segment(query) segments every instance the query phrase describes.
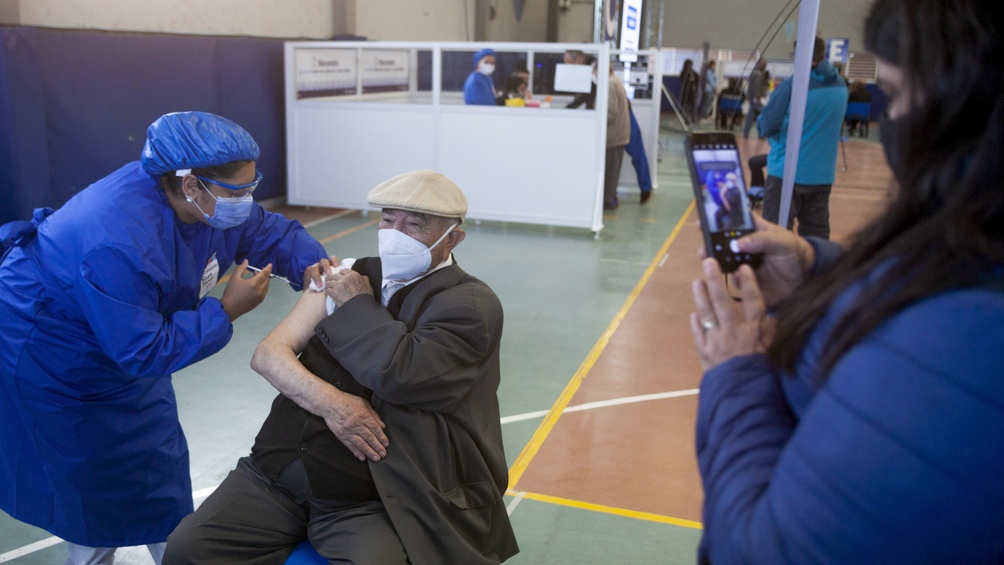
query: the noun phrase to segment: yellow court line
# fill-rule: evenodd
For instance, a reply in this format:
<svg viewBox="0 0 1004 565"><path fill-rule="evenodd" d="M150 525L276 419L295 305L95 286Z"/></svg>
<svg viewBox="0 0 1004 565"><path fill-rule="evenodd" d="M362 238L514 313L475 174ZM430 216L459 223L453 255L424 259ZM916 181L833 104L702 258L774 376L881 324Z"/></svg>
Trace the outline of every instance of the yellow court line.
<svg viewBox="0 0 1004 565"><path fill-rule="evenodd" d="M624 517L649 521L702 530L704 525L700 522L656 514L573 500L535 493L509 490L505 494L513 496L522 495L524 499L528 499L586 510L605 513Z"/></svg>
<svg viewBox="0 0 1004 565"><path fill-rule="evenodd" d="M608 326L575 374L562 392L512 466L509 471L509 488L513 490L535 456L586 376L632 306L654 271L692 212L695 205L692 201L689 206L650 264L648 268L617 314Z"/></svg>
<svg viewBox="0 0 1004 565"><path fill-rule="evenodd" d="M318 242L323 245L327 243L356 232L378 223L380 218L378 218L335 234ZM230 273L219 280L216 284L225 284L231 277Z"/></svg>

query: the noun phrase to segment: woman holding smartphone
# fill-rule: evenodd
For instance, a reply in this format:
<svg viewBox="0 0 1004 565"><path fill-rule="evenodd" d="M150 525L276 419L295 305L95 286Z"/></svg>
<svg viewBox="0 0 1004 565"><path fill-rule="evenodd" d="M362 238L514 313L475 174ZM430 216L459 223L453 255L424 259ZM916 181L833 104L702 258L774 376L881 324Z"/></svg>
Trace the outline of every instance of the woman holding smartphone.
<svg viewBox="0 0 1004 565"><path fill-rule="evenodd" d="M757 272L744 265L734 277L743 301L735 303L727 293L717 263L704 261L705 278L693 284L696 311L690 322L704 369L697 423L697 451L706 494L701 562L1004 563L1004 270L1004 13L990 0L876 0L866 21L866 46L878 59L878 82L891 100L881 139L897 183L887 211L857 234L846 251L829 242L803 238L758 219L758 231L738 241L742 251L765 254Z"/></svg>

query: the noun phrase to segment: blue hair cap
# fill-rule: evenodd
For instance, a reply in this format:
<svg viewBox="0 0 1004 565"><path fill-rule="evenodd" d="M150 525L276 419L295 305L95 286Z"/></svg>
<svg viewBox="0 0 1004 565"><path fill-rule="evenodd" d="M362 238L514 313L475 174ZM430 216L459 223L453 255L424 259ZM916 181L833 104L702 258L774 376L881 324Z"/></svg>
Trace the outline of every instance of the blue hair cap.
<svg viewBox="0 0 1004 565"><path fill-rule="evenodd" d="M493 49L485 48L475 53L473 57L473 63L474 67L477 67L481 59L487 56L491 56L496 57L496 53Z"/></svg>
<svg viewBox="0 0 1004 565"><path fill-rule="evenodd" d="M141 155L142 168L154 176L178 170L212 167L240 160L257 160L261 151L249 133L240 126L225 118L205 112L179 112L167 114L157 119L147 130L147 139Z"/></svg>

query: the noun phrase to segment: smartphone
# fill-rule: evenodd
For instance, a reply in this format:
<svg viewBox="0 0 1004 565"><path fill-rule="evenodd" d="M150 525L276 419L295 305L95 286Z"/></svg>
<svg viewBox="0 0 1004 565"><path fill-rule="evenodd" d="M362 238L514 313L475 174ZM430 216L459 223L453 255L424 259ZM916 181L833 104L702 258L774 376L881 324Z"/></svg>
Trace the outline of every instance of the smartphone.
<svg viewBox="0 0 1004 565"><path fill-rule="evenodd" d="M721 132L689 133L685 139L685 151L689 166L697 209L699 214L708 257L715 257L724 273L734 272L742 264L749 264L756 269L762 259L761 255L744 253L739 250L737 240L755 230L748 196L734 134Z"/></svg>

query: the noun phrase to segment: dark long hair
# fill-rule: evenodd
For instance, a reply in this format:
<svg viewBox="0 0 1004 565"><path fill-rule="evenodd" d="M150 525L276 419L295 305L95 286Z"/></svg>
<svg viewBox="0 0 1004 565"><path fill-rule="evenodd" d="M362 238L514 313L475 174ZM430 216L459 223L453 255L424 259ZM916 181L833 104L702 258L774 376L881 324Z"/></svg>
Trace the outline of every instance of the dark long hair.
<svg viewBox="0 0 1004 565"><path fill-rule="evenodd" d="M913 106L907 115L888 124L901 143L902 167L896 167L898 183L887 211L856 234L850 246L835 266L810 282L779 306L779 324L767 356L778 367L792 372L811 333L839 295L858 282L867 281L829 334L817 379L824 380L842 355L894 314L927 297L953 289L981 286L992 272L1004 266L1004 80L1004 56L1002 11L996 0L876 0L866 22L865 43L870 52L904 70Z"/></svg>

